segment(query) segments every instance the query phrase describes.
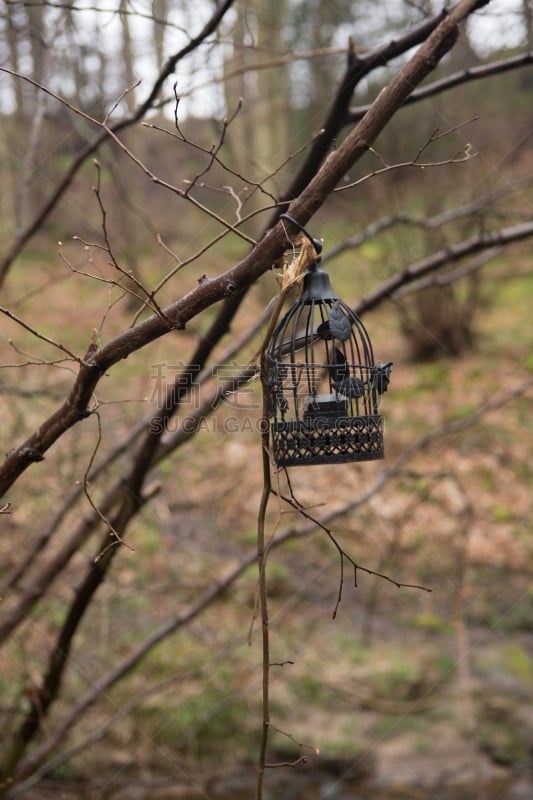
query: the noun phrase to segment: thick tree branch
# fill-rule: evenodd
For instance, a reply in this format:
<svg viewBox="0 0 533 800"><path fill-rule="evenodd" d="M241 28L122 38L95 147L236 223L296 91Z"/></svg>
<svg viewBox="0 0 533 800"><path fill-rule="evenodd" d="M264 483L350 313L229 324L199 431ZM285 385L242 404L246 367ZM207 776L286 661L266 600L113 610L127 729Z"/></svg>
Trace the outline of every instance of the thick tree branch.
<svg viewBox="0 0 533 800"><path fill-rule="evenodd" d="M220 405L229 389L236 389L250 378L253 372L245 368L240 374L235 376L231 386L221 386L212 394L208 396L193 416L189 416L187 429L179 428L162 443L161 436L166 429L170 420L177 412L181 400L192 384L193 374L185 371L177 376L174 384L170 386L157 411L141 423L145 430L145 435L138 447L129 472L118 480L108 491L100 504L100 512L107 516L113 507L120 503L124 493L140 499L144 482L152 469L165 458L187 442L195 435L196 427ZM533 223L528 223L470 239L439 251L407 267L400 273L382 284L358 303L355 309L361 315L390 299L394 300L405 290L450 262L457 261L477 252L493 256L495 248L533 235ZM96 515L84 519L58 552L50 564L44 565L37 573L32 575L30 583L15 607L7 612L0 624L0 643L5 641L67 563L82 542L86 541L100 520ZM44 535L45 542L61 518L56 516ZM123 527L118 531L122 536L131 517L123 517ZM32 552L37 552L41 546L41 538ZM435 223L446 215L439 215L432 219ZM134 439L141 433L138 427L134 432ZM233 348L226 358L236 356ZM95 480L98 473L94 472L90 479ZM130 507L133 514L136 507L133 503ZM28 567L28 558L22 571ZM123 451L120 447L117 454Z"/></svg>
<svg viewBox="0 0 533 800"><path fill-rule="evenodd" d="M75 631L94 593L103 579L116 548L107 548L102 563L102 569L95 575L93 570L89 570L85 579L77 593L76 601L70 611L55 653L62 654L68 652ZM35 731L38 720L36 709L47 709L56 694L60 684L60 678L66 661L53 655L49 673L34 710L21 729L19 742L29 741ZM439 430L438 436L462 430L467 425L478 419L480 415L496 408L504 402L521 394L531 386L531 379L519 388L506 393L490 402L465 423L464 421L449 423ZM131 480L138 480L137 503L134 499L134 487L129 486L130 502L126 500L117 515L115 524L120 525L122 531L135 511L140 499L141 486L146 471L139 467L142 459L138 459L130 475ZM397 460L391 472L383 473L388 481L415 452L427 445L435 439L435 431L422 437ZM384 578L400 586L407 586L411 585L393 580L387 576L356 564L349 559L355 568ZM315 521L304 514L311 522L311 529L317 525L325 530L331 537L331 532L326 526L328 519ZM366 493L356 500L355 503L365 502L382 486L378 482L370 495ZM154 462L156 456L155 439L151 443L151 451L145 454ZM187 430L187 437L174 436L172 446L176 446L178 442L183 443L192 432ZM213 407L214 397L197 413L200 418L206 411L208 407ZM463 249L472 251L473 244L469 241ZM432 259L434 269L439 259ZM218 402L222 398L223 392L219 390ZM354 509L354 503L350 503L348 509ZM247 375L243 371L242 380ZM333 518L340 512L335 511ZM162 452L160 447L158 454Z"/></svg>
<svg viewBox="0 0 533 800"><path fill-rule="evenodd" d="M293 182L279 201L286 202L294 199L300 194L315 175L318 167L331 149L340 131L348 121L349 104L356 86L372 71L387 64L391 60L426 40L431 32L441 23L447 12L443 11L414 28L405 35L384 45L375 48L364 56L356 55L352 49L349 53L347 67L327 116L322 126L323 132L315 141L309 151L303 164Z"/></svg>
<svg viewBox="0 0 533 800"><path fill-rule="evenodd" d="M406 106L434 96L466 83L527 66L533 64L533 53L529 52L487 64L470 68L460 71L415 90L405 102ZM346 116L346 124L357 122L366 114L370 107L369 104L351 108Z"/></svg>
<svg viewBox="0 0 533 800"><path fill-rule="evenodd" d="M346 121L347 105L351 96L345 87L351 86L352 94L359 81L373 70L383 65L393 58L401 55L424 39L442 19L443 12L426 21L403 36L384 46L378 47L363 57L350 55L346 72L342 79L334 101L319 135L320 143L315 142L292 184L281 197L279 206L271 217L267 230L275 225L286 204L304 188L309 180L315 176L325 156L332 148ZM189 362L203 367L210 353L222 336L227 333L245 295L245 291L225 299L217 316ZM473 10L486 4L486 0L474 5Z"/></svg>
<svg viewBox="0 0 533 800"><path fill-rule="evenodd" d="M397 273L363 298L356 304L355 309L358 314L367 312L381 303L384 299L391 298L399 289L449 263L455 262L475 253L516 242L533 236L533 222L519 225L480 235L443 249L407 267Z"/></svg>
<svg viewBox="0 0 533 800"><path fill-rule="evenodd" d="M315 177L290 207L290 214L303 224L317 211L350 168L362 156L417 84L431 71L455 42L458 23L480 4L473 0L462 0L459 4L444 18L411 60L400 71L380 94L365 117L336 151L332 153ZM82 365L67 401L20 446L10 453L0 471L0 497L31 463L42 458L51 445L69 428L85 416L92 393L102 374L114 364L167 332L169 327L157 316L153 316L116 337L98 350ZM226 297L234 296L244 291L279 259L286 245L286 229L279 224L266 233L264 237L240 263L216 278L206 281L164 310L165 319L176 329L183 329L188 321L208 307Z"/></svg>
<svg viewBox="0 0 533 800"><path fill-rule="evenodd" d="M442 19L446 12L444 11L414 28L405 35L382 46L377 47L363 57L355 56L353 52L349 53L347 70L340 82L331 108L317 138L322 141L314 143L296 177L281 199L267 226L266 231L275 226L282 212L289 201L302 191L310 180L316 175L325 156L334 147L337 136L341 131L344 124L350 98L358 82L369 73L423 41ZM190 364L204 366L211 352L221 338L227 333L245 295L246 290L225 299L216 317L208 331L203 337L197 349L191 358ZM479 4L474 4L472 11L486 4L486 0L482 0Z"/></svg>
<svg viewBox="0 0 533 800"><path fill-rule="evenodd" d="M352 166L362 157L394 114L403 104L413 90L436 66L453 45L458 35L457 25L479 5L475 0L464 0L456 5L433 31L411 59L380 93L365 116L351 132L341 146L330 155L319 172L302 193L291 205L289 209L290 214L304 224L314 214Z"/></svg>
<svg viewBox="0 0 533 800"><path fill-rule="evenodd" d="M119 445L96 467L88 472L88 480L92 483L129 448L133 446L143 432L143 437L131 459L130 470L108 488L98 507L98 512L84 517L48 563L39 559L38 568L31 573L14 606L5 612L0 622L0 643L1 647L81 546L99 525L103 516L107 517L111 511L130 497L137 498L137 503L129 503L130 515L122 515L119 535L123 535L130 520L143 502L142 491L144 483L151 470L166 457L188 441L196 433L196 427L220 405L229 392L235 391L254 376L254 368L246 368L228 382L218 387L188 419L187 430L180 428L162 444L161 438L178 409L183 398L190 389L195 378L202 384L203 377L192 371L180 372L164 394L157 410L142 420L131 432L126 441ZM2 588L3 593L11 591L35 563L36 554L40 554L60 525L68 511L83 493L83 485L74 489L35 543L30 552ZM219 363L228 363L257 331L257 325L242 339L233 345L221 359Z"/></svg>

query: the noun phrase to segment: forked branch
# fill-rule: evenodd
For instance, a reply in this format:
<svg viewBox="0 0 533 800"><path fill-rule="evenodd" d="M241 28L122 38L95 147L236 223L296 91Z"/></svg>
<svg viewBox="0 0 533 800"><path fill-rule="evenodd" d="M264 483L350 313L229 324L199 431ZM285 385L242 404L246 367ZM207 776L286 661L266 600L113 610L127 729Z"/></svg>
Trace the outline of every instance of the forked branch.
<svg viewBox="0 0 533 800"><path fill-rule="evenodd" d="M463 0L444 18L414 56L379 95L369 112L342 144L329 158L314 178L289 208L290 215L304 225L324 202L351 167L366 151L415 86L436 66L456 40L458 23L480 4L474 0ZM34 460L27 455L36 453L43 457L47 449L67 430L85 415L88 402L101 376L116 362L166 333L168 328L157 314L116 337L98 350L88 362L84 362L69 396L61 408L40 426L39 430L9 455L0 471L0 497ZM261 275L280 259L285 246L285 232L279 224L266 233L263 238L242 261L223 274L196 288L164 310L165 318L169 320L174 329L182 329L186 322L217 301L242 293ZM136 164L146 171L145 167L129 152L110 128L104 128L107 132ZM220 219L220 223L232 230L237 229Z"/></svg>

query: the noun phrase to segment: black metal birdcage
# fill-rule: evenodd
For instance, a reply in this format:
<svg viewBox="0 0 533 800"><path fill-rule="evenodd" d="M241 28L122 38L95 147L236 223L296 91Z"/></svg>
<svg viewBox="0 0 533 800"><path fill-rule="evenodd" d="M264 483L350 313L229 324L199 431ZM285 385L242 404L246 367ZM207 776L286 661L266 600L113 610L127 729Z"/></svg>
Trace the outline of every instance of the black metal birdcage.
<svg viewBox="0 0 533 800"><path fill-rule="evenodd" d="M268 393L272 457L279 467L366 461L384 458L383 420L378 410L380 397L388 387L392 362L375 364L371 341L361 319L333 292L328 275L321 266L321 241L311 238L295 219L284 215L311 239L318 256L304 276L301 296L276 326L266 353L264 382Z"/></svg>

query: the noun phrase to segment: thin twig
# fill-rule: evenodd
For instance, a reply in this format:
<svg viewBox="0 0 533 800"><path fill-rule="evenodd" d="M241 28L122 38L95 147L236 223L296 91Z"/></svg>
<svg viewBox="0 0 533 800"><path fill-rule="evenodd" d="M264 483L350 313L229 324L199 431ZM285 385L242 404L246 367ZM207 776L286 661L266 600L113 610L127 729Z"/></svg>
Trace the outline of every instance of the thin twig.
<svg viewBox="0 0 533 800"><path fill-rule="evenodd" d="M167 326L172 330L174 326L155 300L155 290L151 292L145 288L141 281L136 276L132 270L127 271L120 264L115 256L109 236L107 224L107 210L103 201L101 193L101 168L98 161L94 159L94 164L97 171L97 185L93 187L101 214L102 222L102 229L105 245L104 249L110 257L112 266L123 276L137 287L143 296L140 297L133 293L143 303L143 309L147 308L156 313ZM129 288L119 284L125 291L129 291Z"/></svg>
<svg viewBox="0 0 533 800"><path fill-rule="evenodd" d="M98 433L96 442L93 451L90 456L85 473L83 477L83 489L85 496L96 515L104 524L108 528L109 532L116 540L108 546L95 557L94 561L97 562L101 559L110 546L114 546L118 544L126 546L130 551L134 552L134 548L125 542L110 521L95 503L92 498L89 487L89 475L91 472L95 458L98 452L102 439L102 430L100 414L96 408L90 412L97 420L97 427Z"/></svg>
<svg viewBox="0 0 533 800"><path fill-rule="evenodd" d="M339 587L336 604L332 613L332 618L335 619L342 599L342 593L344 581L344 560L348 561L352 566L354 570L354 585L357 589L357 572L358 570L370 575L380 578L392 584L398 588L411 588L429 592L433 590L423 585L399 581L385 574L363 566L356 562L344 549L339 543L332 530L325 523L311 515L294 496L291 488L291 494L289 497L285 496L280 496L283 500L294 508L303 517L325 532L337 550L340 561L340 570Z"/></svg>
<svg viewBox="0 0 533 800"><path fill-rule="evenodd" d="M9 310L0 305L0 312L18 324L36 337L58 349L65 353L71 359L81 364L82 360L66 347L62 344L43 334Z"/></svg>
<svg viewBox="0 0 533 800"><path fill-rule="evenodd" d="M318 747L314 745L296 740L293 735L271 724L270 723L270 728L291 741L301 750L308 749L317 756L320 752ZM294 767L302 763L306 763L310 759L308 755L305 754L295 760L290 762L267 763L266 768L275 768L287 766Z"/></svg>
<svg viewBox="0 0 533 800"><path fill-rule="evenodd" d="M341 192L358 186L373 178L389 172L409 168L413 168L423 170L463 163L470 160L477 155L471 151L471 145L466 145L462 151L447 159L435 161L422 162L418 160L420 153L413 160L390 165L384 163L384 166L369 173L356 180L335 188L334 193ZM375 155L378 155L374 149L370 148Z"/></svg>

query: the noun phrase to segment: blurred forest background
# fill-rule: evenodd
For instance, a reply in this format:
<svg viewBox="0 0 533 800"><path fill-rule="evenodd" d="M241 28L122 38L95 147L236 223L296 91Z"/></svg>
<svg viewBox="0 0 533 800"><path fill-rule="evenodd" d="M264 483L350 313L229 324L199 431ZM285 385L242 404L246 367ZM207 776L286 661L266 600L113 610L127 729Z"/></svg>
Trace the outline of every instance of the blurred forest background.
<svg viewBox="0 0 533 800"><path fill-rule="evenodd" d="M433 0L303 0L26 2L3 0L0 16L0 232L0 396L3 466L0 470L0 797L251 798L260 724L261 660L257 607L256 516L261 495L260 386L247 368L257 352L280 267L258 271L250 287L205 301L184 325L170 325L165 309L181 298L207 297L212 281L242 260L300 194L442 17ZM291 471L291 488L299 502L326 525L361 569L344 575L342 602L332 620L339 589L339 557L325 531L274 498L270 510L268 579L272 662L270 762L298 765L268 771L272 796L316 798L371 797L506 798L526 782L533 752L532 414L533 368L531 237L533 233L533 8L531 0L491 0L468 18L455 45L305 225L324 242L324 260L336 292L363 315L378 359L394 361L391 385L384 399L386 461ZM86 398L82 378L99 371ZM395 581L432 589L396 588Z"/></svg>

